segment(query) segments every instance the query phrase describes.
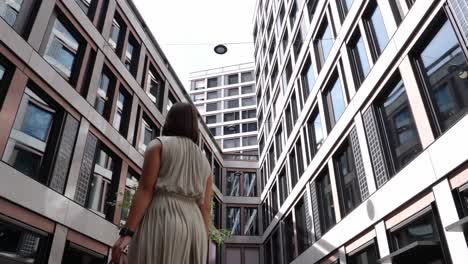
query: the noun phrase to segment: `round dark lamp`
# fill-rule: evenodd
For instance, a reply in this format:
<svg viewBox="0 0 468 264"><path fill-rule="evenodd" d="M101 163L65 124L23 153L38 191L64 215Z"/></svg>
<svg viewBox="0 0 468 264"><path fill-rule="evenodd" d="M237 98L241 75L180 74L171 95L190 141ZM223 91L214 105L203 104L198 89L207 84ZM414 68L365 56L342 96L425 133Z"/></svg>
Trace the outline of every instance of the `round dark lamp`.
<svg viewBox="0 0 468 264"><path fill-rule="evenodd" d="M217 44L219 45L216 45L214 49L215 53L220 54L218 55L222 55L226 53L227 52L227 48L226 46L222 44Z"/></svg>

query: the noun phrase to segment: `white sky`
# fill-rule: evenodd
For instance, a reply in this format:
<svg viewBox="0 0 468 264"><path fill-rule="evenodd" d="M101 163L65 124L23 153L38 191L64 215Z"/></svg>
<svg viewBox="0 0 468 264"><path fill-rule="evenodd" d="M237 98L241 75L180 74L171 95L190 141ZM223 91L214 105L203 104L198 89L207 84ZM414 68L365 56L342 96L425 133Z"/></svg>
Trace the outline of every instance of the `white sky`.
<svg viewBox="0 0 468 264"><path fill-rule="evenodd" d="M222 56L213 52L214 46L219 43L242 42L252 42L253 14L256 0L134 0L135 4L167 57L182 83L188 88L188 77L190 72L212 68L253 61L253 44L228 45L228 52ZM187 44L193 44L205 43L203 45L167 45L171 44Z"/></svg>

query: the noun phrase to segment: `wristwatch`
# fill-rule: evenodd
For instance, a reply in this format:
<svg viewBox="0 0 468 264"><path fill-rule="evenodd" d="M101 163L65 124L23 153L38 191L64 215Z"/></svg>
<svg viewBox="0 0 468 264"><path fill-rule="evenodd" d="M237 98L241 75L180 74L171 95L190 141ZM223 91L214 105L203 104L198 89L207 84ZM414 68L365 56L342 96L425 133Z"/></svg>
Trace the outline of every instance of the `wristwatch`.
<svg viewBox="0 0 468 264"><path fill-rule="evenodd" d="M121 229L119 233L120 236L122 237L126 236L133 237L133 236L135 232L131 230L126 227L125 227Z"/></svg>

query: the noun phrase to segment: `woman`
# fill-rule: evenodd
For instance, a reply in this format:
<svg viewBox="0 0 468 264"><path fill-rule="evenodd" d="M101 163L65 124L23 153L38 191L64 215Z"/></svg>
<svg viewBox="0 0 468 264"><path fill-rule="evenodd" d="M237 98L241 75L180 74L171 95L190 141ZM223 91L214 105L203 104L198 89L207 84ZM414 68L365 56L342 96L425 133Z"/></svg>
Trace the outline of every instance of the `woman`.
<svg viewBox="0 0 468 264"><path fill-rule="evenodd" d="M208 237L212 179L210 165L198 146L198 133L197 111L191 104L183 103L176 103L169 111L161 136L149 144L145 153L143 169L138 188L133 198L126 226L120 232L120 237L113 246L111 263L119 263L124 249L130 244L128 259L129 264L205 264L207 257Z"/></svg>

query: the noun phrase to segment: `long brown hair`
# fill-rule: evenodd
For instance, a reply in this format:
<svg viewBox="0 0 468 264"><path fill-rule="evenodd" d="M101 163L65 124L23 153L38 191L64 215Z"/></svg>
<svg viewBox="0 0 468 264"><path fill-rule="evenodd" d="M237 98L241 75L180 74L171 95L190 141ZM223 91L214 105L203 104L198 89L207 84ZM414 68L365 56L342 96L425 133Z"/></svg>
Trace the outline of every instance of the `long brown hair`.
<svg viewBox="0 0 468 264"><path fill-rule="evenodd" d="M197 112L196 108L192 104L186 103L177 103L172 106L167 115L162 131L162 136L176 136L185 137L190 139L196 144L198 144L199 138L199 134Z"/></svg>

